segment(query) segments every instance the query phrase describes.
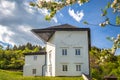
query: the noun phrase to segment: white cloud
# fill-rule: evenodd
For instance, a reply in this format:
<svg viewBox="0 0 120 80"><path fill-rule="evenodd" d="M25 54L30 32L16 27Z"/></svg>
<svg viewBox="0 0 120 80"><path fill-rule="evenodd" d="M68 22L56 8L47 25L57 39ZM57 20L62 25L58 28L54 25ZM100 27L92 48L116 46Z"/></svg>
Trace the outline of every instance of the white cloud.
<svg viewBox="0 0 120 80"><path fill-rule="evenodd" d="M76 20L78 22L80 22L82 19L84 15L83 10L79 11L78 10L75 14L75 11L73 9L69 8L68 12L70 16Z"/></svg>
<svg viewBox="0 0 120 80"><path fill-rule="evenodd" d="M0 31L1 29L0 34L0 41L8 43L11 43L12 45L16 43L12 42L10 37L14 35L15 33L9 30L8 30L7 26L4 26L0 25Z"/></svg>
<svg viewBox="0 0 120 80"><path fill-rule="evenodd" d="M29 13L34 14L35 10L32 9L32 7L25 7L25 10Z"/></svg>
<svg viewBox="0 0 120 80"><path fill-rule="evenodd" d="M55 23L55 20L53 20L49 22L45 20L45 15L44 15L37 10L33 8L29 7L28 3L27 5L27 0L0 0L0 41L2 41L2 42L14 45L14 44L18 45L27 44L25 43L29 42L33 44L36 44L43 45L43 43L40 39L36 38L36 36L30 31L31 29L40 28L46 27L58 24L57 22L56 24L57 20L57 17L56 19L55 17L56 21ZM5 9L6 11L7 9L9 13L4 14ZM13 15L15 16L10 16ZM45 13L47 13L46 11ZM3 4L4 3L6 4Z"/></svg>
<svg viewBox="0 0 120 80"><path fill-rule="evenodd" d="M45 16L50 14L50 12L46 9L39 9L40 13L44 15ZM51 19L57 23L58 21L56 16L54 15L55 16Z"/></svg>
<svg viewBox="0 0 120 80"><path fill-rule="evenodd" d="M22 25L18 26L18 28L19 29L24 32L28 32L26 33L30 32L31 28L32 30L32 27L25 25Z"/></svg>
<svg viewBox="0 0 120 80"><path fill-rule="evenodd" d="M44 15L48 15L49 13L50 12L46 9L39 9L40 12Z"/></svg>
<svg viewBox="0 0 120 80"><path fill-rule="evenodd" d="M10 16L8 15L13 16L13 12L15 9L15 3L13 2L8 1L4 0L1 0L0 3L1 3L0 6L0 13L5 15L6 16Z"/></svg>
<svg viewBox="0 0 120 80"><path fill-rule="evenodd" d="M0 31L1 29L0 34L6 34L10 36L14 35L14 32L8 30L7 27L8 26L4 26L0 25ZM0 37L1 37L1 36L0 35Z"/></svg>
<svg viewBox="0 0 120 80"><path fill-rule="evenodd" d="M60 15L62 18L64 16L61 12Z"/></svg>
<svg viewBox="0 0 120 80"><path fill-rule="evenodd" d="M31 5L30 7L28 2L24 2L25 8L25 10L29 13L34 14L35 12L35 11Z"/></svg>
<svg viewBox="0 0 120 80"><path fill-rule="evenodd" d="M52 18L57 24L58 22L57 17L56 16Z"/></svg>

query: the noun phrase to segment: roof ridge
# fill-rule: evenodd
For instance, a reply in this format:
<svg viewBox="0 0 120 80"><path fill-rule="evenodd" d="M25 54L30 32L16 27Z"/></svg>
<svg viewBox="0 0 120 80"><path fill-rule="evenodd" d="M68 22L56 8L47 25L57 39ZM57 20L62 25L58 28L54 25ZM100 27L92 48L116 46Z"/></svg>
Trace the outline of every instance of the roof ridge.
<svg viewBox="0 0 120 80"><path fill-rule="evenodd" d="M48 29L61 28L79 28L77 27L72 25L66 24L62 24L63 25L50 26L52 27L45 28L43 29Z"/></svg>

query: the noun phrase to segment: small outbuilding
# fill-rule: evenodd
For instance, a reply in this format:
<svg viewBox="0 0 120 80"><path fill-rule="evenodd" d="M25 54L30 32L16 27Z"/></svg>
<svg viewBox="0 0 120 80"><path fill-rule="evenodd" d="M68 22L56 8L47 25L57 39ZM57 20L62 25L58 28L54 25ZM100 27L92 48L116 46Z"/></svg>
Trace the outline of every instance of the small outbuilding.
<svg viewBox="0 0 120 80"><path fill-rule="evenodd" d="M46 52L29 52L31 53L26 53L25 56L25 64L23 70L23 75L26 76L43 76L45 74L43 70L43 68L46 64L45 57L46 59Z"/></svg>

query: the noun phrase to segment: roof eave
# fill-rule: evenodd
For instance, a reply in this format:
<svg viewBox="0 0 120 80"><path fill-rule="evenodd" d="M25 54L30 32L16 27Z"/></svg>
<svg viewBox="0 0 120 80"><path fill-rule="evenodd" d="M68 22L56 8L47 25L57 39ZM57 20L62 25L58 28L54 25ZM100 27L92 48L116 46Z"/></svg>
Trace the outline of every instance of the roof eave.
<svg viewBox="0 0 120 80"><path fill-rule="evenodd" d="M34 29L32 29L31 32L35 35L45 43L46 43L46 41L40 37L38 36L40 35L36 35L38 34L34 32Z"/></svg>
<svg viewBox="0 0 120 80"><path fill-rule="evenodd" d="M24 53L24 55L44 55L48 53L44 51L45 52L34 52Z"/></svg>
<svg viewBox="0 0 120 80"><path fill-rule="evenodd" d="M44 43L48 42L55 32L54 30L50 31L52 30L42 30L32 29L31 31L41 39ZM48 33L46 32L50 33L50 37L49 35L47 39L40 36L38 33Z"/></svg>

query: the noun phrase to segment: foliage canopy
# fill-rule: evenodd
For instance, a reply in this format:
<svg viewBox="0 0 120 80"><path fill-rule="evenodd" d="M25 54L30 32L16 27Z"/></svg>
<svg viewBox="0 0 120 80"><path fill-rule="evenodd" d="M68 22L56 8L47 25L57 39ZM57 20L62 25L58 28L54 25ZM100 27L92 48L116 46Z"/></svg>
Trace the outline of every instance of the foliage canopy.
<svg viewBox="0 0 120 80"><path fill-rule="evenodd" d="M45 18L47 20L51 20L51 17L52 19L57 12L58 11L62 9L63 7L71 5L77 3L81 5L86 3L90 1L91 0L36 0L38 1L34 1L30 2L30 5L34 7L47 9L49 12L48 16L47 14ZM119 27L120 25L120 0L110 0L107 5L106 5L104 9L101 9L102 13L101 16L105 17L106 18L105 21L100 23L99 26L103 27L107 25L115 26ZM111 18L107 17L109 7L110 8L114 9L113 10L113 13L118 13L118 15L116 17L116 24L112 24L110 21L110 19ZM86 21L82 22L88 25L89 23L89 25L91 24Z"/></svg>
<svg viewBox="0 0 120 80"><path fill-rule="evenodd" d="M41 46L33 45L30 43L28 43L24 45L21 45L17 46L15 44L13 48L8 48L8 47L4 50L5 49L0 49L0 69L15 69L22 70L24 63L24 53L33 52L37 52L41 50L42 50Z"/></svg>

